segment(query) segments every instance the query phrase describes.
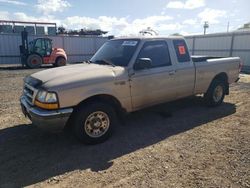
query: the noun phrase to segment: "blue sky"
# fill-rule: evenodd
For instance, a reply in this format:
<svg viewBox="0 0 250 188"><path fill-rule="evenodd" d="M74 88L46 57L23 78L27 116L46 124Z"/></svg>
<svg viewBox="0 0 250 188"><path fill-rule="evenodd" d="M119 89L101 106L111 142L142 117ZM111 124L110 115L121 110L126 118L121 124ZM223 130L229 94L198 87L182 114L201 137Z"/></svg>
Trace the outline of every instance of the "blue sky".
<svg viewBox="0 0 250 188"><path fill-rule="evenodd" d="M78 29L82 28L93 29L101 29L109 32L109 34L120 35L131 35L136 34L141 30L150 27L162 35L166 35L174 33L189 34L197 34L203 32L203 25L204 21L208 21L210 26L207 33L222 32L227 31L227 23L230 22L230 30L234 30L241 26L245 23L250 21L250 0L136 0L127 0L123 1L115 0L107 0L103 1L99 0L81 0L83 1L64 0L0 0L0 19L28 21L44 21L55 22L59 25L62 25L68 29Z"/></svg>

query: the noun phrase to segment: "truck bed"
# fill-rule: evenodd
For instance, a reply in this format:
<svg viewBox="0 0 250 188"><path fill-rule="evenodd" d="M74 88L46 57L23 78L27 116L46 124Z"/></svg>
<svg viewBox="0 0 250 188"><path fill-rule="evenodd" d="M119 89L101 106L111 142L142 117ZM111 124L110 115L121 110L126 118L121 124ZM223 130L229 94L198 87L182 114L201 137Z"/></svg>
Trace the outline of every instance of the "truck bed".
<svg viewBox="0 0 250 188"><path fill-rule="evenodd" d="M213 79L215 78L215 76L221 73L225 73L228 78L228 83L230 84L236 81L238 77L239 73L240 58L236 57L219 57L201 56L197 57L196 55L196 57L192 57L195 66L196 74L195 94L207 92L208 87Z"/></svg>
<svg viewBox="0 0 250 188"><path fill-rule="evenodd" d="M214 56L191 56L193 62L202 62L206 61L210 59L219 59L224 58L226 57Z"/></svg>

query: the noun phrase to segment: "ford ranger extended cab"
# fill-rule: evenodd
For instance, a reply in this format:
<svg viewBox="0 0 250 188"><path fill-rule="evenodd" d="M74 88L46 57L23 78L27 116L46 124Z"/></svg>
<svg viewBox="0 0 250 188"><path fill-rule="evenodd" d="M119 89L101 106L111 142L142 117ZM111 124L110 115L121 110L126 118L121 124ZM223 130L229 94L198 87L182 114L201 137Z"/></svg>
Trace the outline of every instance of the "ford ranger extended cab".
<svg viewBox="0 0 250 188"><path fill-rule="evenodd" d="M190 57L188 48L184 39L180 37L139 37L137 38L123 38L110 40L103 45L91 59L85 63L41 71L25 78L23 94L20 99L23 112L33 123L33 124L46 129L56 130L64 128L66 124L72 128L75 135L80 141L91 144L103 142L109 137L116 122L116 117L123 112L131 112L139 110L146 107L198 94L204 94L204 101L210 106L215 106L219 105L223 102L224 96L229 94L229 84L238 81L241 64L241 60L237 57L229 58L199 57Z"/></svg>

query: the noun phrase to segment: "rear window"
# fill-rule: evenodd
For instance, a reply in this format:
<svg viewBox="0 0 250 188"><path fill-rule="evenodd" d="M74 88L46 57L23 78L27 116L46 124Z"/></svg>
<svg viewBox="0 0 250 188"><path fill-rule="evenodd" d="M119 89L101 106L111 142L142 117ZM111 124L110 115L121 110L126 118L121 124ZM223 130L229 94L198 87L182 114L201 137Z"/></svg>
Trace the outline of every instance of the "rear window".
<svg viewBox="0 0 250 188"><path fill-rule="evenodd" d="M188 50L188 49L184 40L173 40L174 47L176 52L177 58L180 63L187 62L191 61L190 60L190 56Z"/></svg>

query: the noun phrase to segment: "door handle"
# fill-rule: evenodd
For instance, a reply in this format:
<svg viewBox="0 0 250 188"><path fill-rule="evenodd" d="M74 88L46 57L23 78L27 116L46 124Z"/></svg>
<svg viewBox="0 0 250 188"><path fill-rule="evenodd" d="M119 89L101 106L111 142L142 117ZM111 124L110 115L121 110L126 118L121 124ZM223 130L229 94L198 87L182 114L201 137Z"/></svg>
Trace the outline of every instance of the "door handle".
<svg viewBox="0 0 250 188"><path fill-rule="evenodd" d="M175 71L170 71L169 74L170 76L175 75L176 71L174 70Z"/></svg>

